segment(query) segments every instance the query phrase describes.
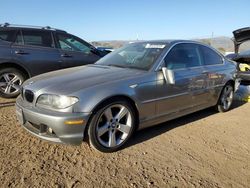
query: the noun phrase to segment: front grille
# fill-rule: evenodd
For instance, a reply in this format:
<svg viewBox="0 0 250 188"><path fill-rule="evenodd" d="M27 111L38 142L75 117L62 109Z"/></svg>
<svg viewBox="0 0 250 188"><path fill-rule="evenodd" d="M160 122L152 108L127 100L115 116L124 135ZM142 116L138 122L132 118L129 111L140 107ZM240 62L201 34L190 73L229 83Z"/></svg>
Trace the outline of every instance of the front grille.
<svg viewBox="0 0 250 188"><path fill-rule="evenodd" d="M24 96L27 101L31 103L33 102L34 98L34 93L33 92L29 90L25 90L24 92Z"/></svg>

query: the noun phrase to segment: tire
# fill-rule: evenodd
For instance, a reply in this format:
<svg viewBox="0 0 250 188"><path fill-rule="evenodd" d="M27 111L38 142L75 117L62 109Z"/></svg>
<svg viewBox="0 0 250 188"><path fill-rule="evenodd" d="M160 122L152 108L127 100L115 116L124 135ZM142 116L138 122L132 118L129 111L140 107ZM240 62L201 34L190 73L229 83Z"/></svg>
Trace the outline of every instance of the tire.
<svg viewBox="0 0 250 188"><path fill-rule="evenodd" d="M26 78L25 74L18 70L14 68L5 68L0 70L0 96L6 98L13 98L18 96L20 92L20 88L22 84L25 80Z"/></svg>
<svg viewBox="0 0 250 188"><path fill-rule="evenodd" d="M108 153L116 151L122 148L132 135L135 129L135 115L134 110L131 104L124 100L118 100L107 103L101 106L93 115L90 120L88 132L89 140L91 146L95 149L99 151Z"/></svg>
<svg viewBox="0 0 250 188"><path fill-rule="evenodd" d="M223 89L221 93L220 97L216 106L217 110L220 112L225 112L229 110L231 108L233 100L234 94L234 90L232 85L230 84L226 84Z"/></svg>

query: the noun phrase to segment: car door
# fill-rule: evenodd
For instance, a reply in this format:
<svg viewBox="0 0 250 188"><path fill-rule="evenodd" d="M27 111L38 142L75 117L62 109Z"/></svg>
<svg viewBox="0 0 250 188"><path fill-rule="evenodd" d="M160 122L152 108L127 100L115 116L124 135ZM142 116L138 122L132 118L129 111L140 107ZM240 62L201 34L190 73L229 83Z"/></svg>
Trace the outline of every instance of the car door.
<svg viewBox="0 0 250 188"><path fill-rule="evenodd" d="M55 47L52 35L50 31L34 30L22 29L24 30L21 30L17 33L15 42L12 45L12 53L15 55L14 58L23 64L30 70L31 76L37 75L43 73L60 69L61 59L59 51Z"/></svg>
<svg viewBox="0 0 250 188"><path fill-rule="evenodd" d="M181 43L174 46L169 52L166 56L164 60L163 66L167 67L168 70L173 70L175 79L175 84L169 84L165 81L161 71L158 72L157 95L158 99L157 106L157 112L159 116L166 115L172 115L170 114L186 111L189 109L194 108L204 103L204 96L206 95L205 86L206 77L203 73L204 69L203 69L201 57L198 45L191 43Z"/></svg>
<svg viewBox="0 0 250 188"><path fill-rule="evenodd" d="M218 98L218 92L219 94L221 90L224 85L223 81L225 77L225 72L230 69L226 69L228 68L224 65L224 58L218 53L214 50L208 47L201 45L200 48L201 51L204 64L205 74L206 72L206 88L208 92L207 98L209 102L213 104L217 102Z"/></svg>
<svg viewBox="0 0 250 188"><path fill-rule="evenodd" d="M100 59L100 55L99 55L97 50L96 50L89 44L79 38L75 37L75 36L64 33L57 33L55 38L56 38L58 48L59 48L62 60L62 65L61 63L62 68L66 68L70 67L79 66L95 63L96 61Z"/></svg>
<svg viewBox="0 0 250 188"><path fill-rule="evenodd" d="M15 29L11 29L3 27L4 28L0 28L0 63L11 62L12 58L11 48L11 44L13 43L17 30Z"/></svg>

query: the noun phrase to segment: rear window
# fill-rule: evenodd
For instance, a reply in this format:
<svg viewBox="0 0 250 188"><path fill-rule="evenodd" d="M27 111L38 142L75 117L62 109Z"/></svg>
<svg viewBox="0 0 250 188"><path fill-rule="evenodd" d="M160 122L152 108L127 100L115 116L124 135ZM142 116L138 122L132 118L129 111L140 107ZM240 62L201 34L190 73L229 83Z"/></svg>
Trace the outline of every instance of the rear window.
<svg viewBox="0 0 250 188"><path fill-rule="evenodd" d="M15 34L15 30L0 30L0 39L6 41L12 42Z"/></svg>
<svg viewBox="0 0 250 188"><path fill-rule="evenodd" d="M203 46L201 46L201 49L204 61L204 65L213 65L222 64L223 62L223 61L220 55L213 50L207 47Z"/></svg>
<svg viewBox="0 0 250 188"><path fill-rule="evenodd" d="M54 47L54 46L51 34L50 32L39 31L27 30L28 31L24 30L23 29L22 34L20 33L19 32L16 38L16 43L20 44L29 45L45 47Z"/></svg>

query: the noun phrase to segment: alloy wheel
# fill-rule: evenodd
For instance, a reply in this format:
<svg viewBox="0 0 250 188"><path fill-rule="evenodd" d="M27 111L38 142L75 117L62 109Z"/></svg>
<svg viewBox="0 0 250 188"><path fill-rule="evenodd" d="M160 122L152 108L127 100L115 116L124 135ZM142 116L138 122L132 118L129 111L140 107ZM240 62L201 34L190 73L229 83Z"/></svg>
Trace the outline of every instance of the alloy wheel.
<svg viewBox="0 0 250 188"><path fill-rule="evenodd" d="M227 110L229 109L232 103L233 99L233 89L231 85L227 85L224 89L222 96L221 101L222 104L224 109Z"/></svg>
<svg viewBox="0 0 250 188"><path fill-rule="evenodd" d="M18 92L19 92L20 88L20 87L22 84L22 79L20 77L13 73L5 73L1 75L0 76L0 90L5 94L14 94Z"/></svg>
<svg viewBox="0 0 250 188"><path fill-rule="evenodd" d="M131 113L128 108L121 104L116 104L106 108L100 116L97 122L96 130L97 138L101 145L108 148L113 148L120 145L125 141L132 129L132 117Z"/></svg>

